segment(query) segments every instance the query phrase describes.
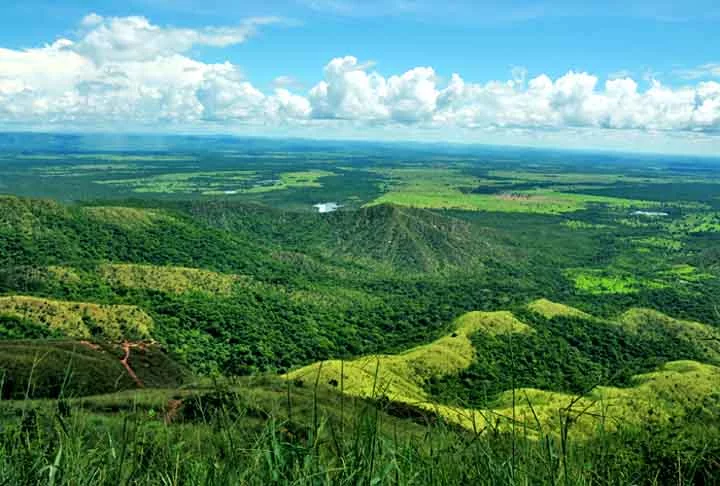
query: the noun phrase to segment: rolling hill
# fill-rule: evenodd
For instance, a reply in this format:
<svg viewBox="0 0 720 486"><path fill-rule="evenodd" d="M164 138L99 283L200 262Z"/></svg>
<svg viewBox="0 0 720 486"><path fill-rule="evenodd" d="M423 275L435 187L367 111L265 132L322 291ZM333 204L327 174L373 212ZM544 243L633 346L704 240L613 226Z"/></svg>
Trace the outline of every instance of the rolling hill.
<svg viewBox="0 0 720 486"><path fill-rule="evenodd" d="M79 338L101 337L108 340L129 339L146 339L150 337L153 324L152 318L138 307L126 305L103 305L81 302L60 301L35 297L13 295L15 296L0 297L0 315L16 317L43 325L60 332L65 336Z"/></svg>
<svg viewBox="0 0 720 486"><path fill-rule="evenodd" d="M58 339L44 340L16 340L0 342L0 353L1 397L6 399L71 398L149 387L176 388L190 377L189 371L167 356L157 344L138 342L115 344L95 341Z"/></svg>
<svg viewBox="0 0 720 486"><path fill-rule="evenodd" d="M253 240L262 240L275 247L289 248L343 261L364 262L372 266L405 273L432 273L476 269L489 261L510 261L510 250L506 242L496 233L463 220L428 210L407 208L385 204L349 211L340 211L324 214L297 213L255 205L223 202L189 204L185 209L197 219L209 225L227 230Z"/></svg>
<svg viewBox="0 0 720 486"><path fill-rule="evenodd" d="M509 312L471 312L456 319L453 332L427 345L417 347L396 355L374 355L346 361L333 360L320 362L288 373L285 379L331 387L351 396L388 400L441 415L450 422L472 430L494 427L508 428L516 421L537 432L559 429L558 413L573 417L574 425L583 435L591 435L601 423L612 429L620 422L640 425L651 415L666 424L679 417L692 412L698 403L704 403L708 410L720 408L720 396L713 392L714 383L720 378L718 354L720 347L720 331L702 324L686 322L642 309L634 309L612 321L599 319L571 307L542 299L529 304L515 315ZM598 382L591 376L582 392L569 393L564 382L544 381L537 376L530 377L531 383L545 383L549 388L540 389L524 384L523 371L542 372L555 366L552 360L543 367L538 360L558 352L558 348L542 348L540 355L535 355L522 339L541 339L543 335L561 339L562 334L552 324L564 327L581 322L599 331L592 337L594 354L581 339L569 343L559 358L572 366L578 366L580 374L593 374L593 369L623 364L635 372L621 383L615 373L606 373ZM476 389L487 379L506 384L507 388L491 392L482 405L471 395L460 401L450 396L453 391ZM642 341L649 349L638 349L635 343L618 338L626 332L636 335L638 325L648 327ZM604 360L600 351L605 344L619 347L614 360ZM676 350L659 362L653 353L661 346ZM588 329L578 326L574 331L579 337ZM564 376L571 373L559 366L554 370ZM511 358L505 361L498 358L498 352ZM607 343L594 343L604 337L608 337ZM702 362L690 360L682 357L694 357ZM476 376L482 377L481 382L473 382Z"/></svg>

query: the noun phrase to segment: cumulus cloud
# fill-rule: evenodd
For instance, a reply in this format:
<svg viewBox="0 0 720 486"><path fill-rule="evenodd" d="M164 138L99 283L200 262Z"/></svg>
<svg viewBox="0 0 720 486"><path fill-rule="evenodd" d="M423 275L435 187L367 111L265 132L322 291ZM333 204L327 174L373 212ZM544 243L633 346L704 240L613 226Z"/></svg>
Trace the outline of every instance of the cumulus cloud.
<svg viewBox="0 0 720 486"><path fill-rule="evenodd" d="M511 80L483 83L468 83L458 74L453 74L445 85L441 86L437 75L431 67L415 68L403 74L385 78L376 72L370 72L353 57L333 59L325 68L325 78L309 92L313 118L323 119L346 119L388 123L419 124L430 126L458 126L466 128L528 128L559 129L573 127L720 132L720 82L703 82L695 86L673 89L653 80L647 90L641 92L637 82L629 77L609 79L602 84L598 77L584 72L570 72L554 80L545 75L540 75L526 81L526 72L515 69Z"/></svg>
<svg viewBox="0 0 720 486"><path fill-rule="evenodd" d="M350 55L329 60L319 81L306 91L290 76L277 77L271 91L264 92L245 78L235 63L206 63L187 54L197 45L221 47L244 42L261 26L277 19L249 19L239 26L198 29L182 29L158 26L143 17L104 18L93 13L82 19L77 38L60 40L38 48L24 50L0 49L0 124L76 126L160 127L170 129L175 125L196 127L234 125L321 127L325 134L337 129L389 126L402 130L427 129L448 132L463 130L499 130L543 133L567 130L627 130L708 135L720 135L720 82L705 80L681 87L667 86L653 79L637 81L623 72L604 80L590 73L571 71L554 79L544 74L532 75L520 67L513 68L507 79L480 83L467 81L458 73L443 78L430 65L387 76L380 73L373 62L363 62Z"/></svg>
<svg viewBox="0 0 720 486"><path fill-rule="evenodd" d="M0 48L0 122L12 123L109 124L200 123L204 122L241 121L249 123L262 123L267 113L285 113L286 117L306 116L296 101L284 92L267 96L246 81L237 66L230 63L207 64L184 55L195 44L221 47L244 42L259 25L270 23L275 19L251 19L236 27L209 28L200 30L166 28L153 25L144 17L104 18L92 13L81 21L82 33L78 40L62 39L43 47L19 51Z"/></svg>
<svg viewBox="0 0 720 486"><path fill-rule="evenodd" d="M385 79L377 73L368 73L366 65L360 64L355 57L349 56L333 59L324 69L325 79L311 89L309 95L313 110L313 118L333 118L363 120L382 120L388 118L388 112L383 100L387 91L387 84Z"/></svg>
<svg viewBox="0 0 720 486"><path fill-rule="evenodd" d="M199 30L193 29L165 28L152 24L147 18L138 16L105 18L93 13L85 17L81 23L82 27L89 29L80 41L67 47L89 58L99 64L115 61L148 61L164 56L186 52L196 45L203 45L217 47L224 47L245 42L260 26L279 22L278 18L255 18L247 19L238 26L228 27L210 27Z"/></svg>

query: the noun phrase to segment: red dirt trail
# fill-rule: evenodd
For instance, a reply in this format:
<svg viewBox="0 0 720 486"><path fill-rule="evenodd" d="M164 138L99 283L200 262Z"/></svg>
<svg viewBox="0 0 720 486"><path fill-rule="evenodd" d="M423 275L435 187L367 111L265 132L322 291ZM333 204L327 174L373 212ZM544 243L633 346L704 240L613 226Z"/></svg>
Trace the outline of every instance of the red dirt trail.
<svg viewBox="0 0 720 486"><path fill-rule="evenodd" d="M86 340L80 340L79 343L93 350L97 350L96 351L100 349L100 346L96 344L90 342Z"/></svg>
<svg viewBox="0 0 720 486"><path fill-rule="evenodd" d="M144 388L144 384L139 378L131 367L128 362L130 355L132 347L138 347L142 348L144 344L140 343L133 344L128 341L122 343L122 347L125 353L124 357L120 361L126 370L128 374L135 382L140 388Z"/></svg>

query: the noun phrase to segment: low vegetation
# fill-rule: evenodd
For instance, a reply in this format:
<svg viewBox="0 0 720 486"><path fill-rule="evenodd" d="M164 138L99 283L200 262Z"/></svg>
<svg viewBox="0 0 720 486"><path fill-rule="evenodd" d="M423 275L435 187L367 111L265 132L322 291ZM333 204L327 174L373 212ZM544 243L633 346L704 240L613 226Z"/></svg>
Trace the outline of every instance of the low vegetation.
<svg viewBox="0 0 720 486"><path fill-rule="evenodd" d="M150 337L153 324L151 317L137 307L126 305L100 305L91 303L62 301L25 296L0 297L0 314L13 317L17 317L48 326L51 330L56 330L67 336L81 338L100 337L110 340L127 339L144 339Z"/></svg>
<svg viewBox="0 0 720 486"><path fill-rule="evenodd" d="M102 264L98 269L100 276L111 285L132 288L155 290L170 293L176 293L199 292L226 296L232 293L234 285L242 280L239 276L229 275L205 270L182 267L123 264Z"/></svg>
<svg viewBox="0 0 720 486"><path fill-rule="evenodd" d="M375 355L345 362L336 360L317 363L292 372L285 377L289 380L299 380L306 382L317 380L337 386L342 385L342 392L353 396L370 397L382 394L393 401L424 407L434 408L423 388L424 383L432 378L455 374L470 366L475 358L475 350L469 338L481 329L492 335L530 331L527 326L513 317L510 313L502 312L489 313L471 312L461 317L456 321L453 333L437 340L430 344L417 347L397 355Z"/></svg>
<svg viewBox="0 0 720 486"><path fill-rule="evenodd" d="M486 313L472 312L458 319L453 333L434 342L394 356L371 356L349 361L324 361L288 374L287 380L328 384L351 396L368 397L382 395L391 401L437 413L449 422L474 430L491 426L511 426L518 421L531 430L557 431L556 411L564 408L583 417L577 428L589 434L598 427L597 417L608 421L602 426L612 429L620 422L639 425L647 413L656 413L666 421L671 417L688 413L684 405L703 401L720 373L720 368L691 361L670 361L689 357L719 364L720 340L707 346L703 341L720 337L712 328L695 323L689 323L640 309L628 312L616 323L604 322L576 309L543 299L527 305L531 327L507 312ZM643 331L627 326L643 322ZM666 365L657 372L651 370L664 361ZM657 392L669 394L661 401ZM610 387L601 385L619 385L625 388Z"/></svg>
<svg viewBox="0 0 720 486"><path fill-rule="evenodd" d="M124 345L98 341L55 339L43 339L31 341L17 340L0 342L1 399L29 400L43 398L68 399L147 387L161 387L174 388L179 386L190 376L188 371L167 356L157 345L145 343L135 343Z"/></svg>

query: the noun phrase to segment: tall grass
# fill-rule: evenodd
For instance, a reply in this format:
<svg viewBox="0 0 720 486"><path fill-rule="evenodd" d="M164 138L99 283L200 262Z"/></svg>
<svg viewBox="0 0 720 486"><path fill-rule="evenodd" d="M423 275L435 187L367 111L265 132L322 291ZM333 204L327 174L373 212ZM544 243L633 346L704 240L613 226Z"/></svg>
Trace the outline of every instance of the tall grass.
<svg viewBox="0 0 720 486"><path fill-rule="evenodd" d="M607 433L599 426L597 437L590 441L573 441L571 408L559 411L560 434L548 431L530 433L523 423L506 432L492 428L470 431L450 426L434 415L413 415L412 420L398 418L397 409L378 396L375 400L351 399L316 382L308 384L271 381L250 384L219 383L176 396L183 403L176 416L166 403L173 392L151 391L78 400L0 402L0 485L46 484L51 485L297 485L472 485L711 484L720 482L720 435L697 422L678 425L669 430L651 426ZM269 391L260 397L253 394L260 390Z"/></svg>

